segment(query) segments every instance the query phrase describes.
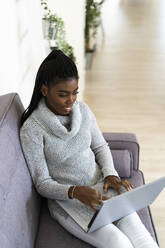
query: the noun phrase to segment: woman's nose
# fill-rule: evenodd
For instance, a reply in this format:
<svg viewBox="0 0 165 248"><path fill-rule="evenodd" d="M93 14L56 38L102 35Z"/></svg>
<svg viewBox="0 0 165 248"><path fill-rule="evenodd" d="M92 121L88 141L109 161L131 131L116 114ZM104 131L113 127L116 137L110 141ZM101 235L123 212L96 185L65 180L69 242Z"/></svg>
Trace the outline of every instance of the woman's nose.
<svg viewBox="0 0 165 248"><path fill-rule="evenodd" d="M69 96L67 100L67 104L73 104L74 102L74 98L71 94L71 96Z"/></svg>

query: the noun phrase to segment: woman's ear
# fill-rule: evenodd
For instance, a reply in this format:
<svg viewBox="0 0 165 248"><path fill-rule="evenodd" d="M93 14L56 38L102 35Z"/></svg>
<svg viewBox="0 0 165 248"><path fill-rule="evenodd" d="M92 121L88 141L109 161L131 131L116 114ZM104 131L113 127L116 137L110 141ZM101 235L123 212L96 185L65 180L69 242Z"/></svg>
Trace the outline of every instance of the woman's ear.
<svg viewBox="0 0 165 248"><path fill-rule="evenodd" d="M44 84L42 84L41 88L41 92L43 96L46 96L48 92L48 87Z"/></svg>

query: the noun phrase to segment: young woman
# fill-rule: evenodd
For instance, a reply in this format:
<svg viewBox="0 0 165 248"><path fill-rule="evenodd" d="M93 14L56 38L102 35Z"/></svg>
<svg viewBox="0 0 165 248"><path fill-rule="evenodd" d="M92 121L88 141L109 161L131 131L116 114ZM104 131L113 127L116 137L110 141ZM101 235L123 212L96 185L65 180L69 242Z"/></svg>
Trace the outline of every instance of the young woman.
<svg viewBox="0 0 165 248"><path fill-rule="evenodd" d="M71 59L59 50L53 50L42 63L37 73L34 90L30 104L23 114L21 121L20 137L23 150L33 181L37 190L40 194L48 199L48 206L51 214L63 227L74 235L96 247L103 248L134 248L154 248L158 247L140 220L136 213L121 219L113 224L110 224L91 233L85 232L77 223L87 226L98 206L102 204L102 200L106 200L111 196L120 193L121 186L128 190L132 188L131 184L128 180L121 181L114 167L111 153L97 125L94 115L86 104L82 102L76 101L78 90L78 74L76 66ZM56 200L69 200L73 201L73 214L71 218L60 206Z"/></svg>

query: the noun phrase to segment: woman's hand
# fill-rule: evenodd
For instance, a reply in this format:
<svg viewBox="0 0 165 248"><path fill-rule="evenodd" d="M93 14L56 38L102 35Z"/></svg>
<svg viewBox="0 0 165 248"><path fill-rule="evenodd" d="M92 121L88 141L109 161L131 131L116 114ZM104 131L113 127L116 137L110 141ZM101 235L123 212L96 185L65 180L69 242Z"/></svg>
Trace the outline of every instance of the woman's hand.
<svg viewBox="0 0 165 248"><path fill-rule="evenodd" d="M104 179L104 187L103 185L104 192L107 192L109 188L111 188L117 191L118 195L119 194L121 193L121 189L120 189L122 185L127 191L130 191L133 187L133 185L127 180L123 180L123 181L119 178L116 176L110 176L112 175L108 176Z"/></svg>
<svg viewBox="0 0 165 248"><path fill-rule="evenodd" d="M106 200L109 199L109 198L101 194L99 191L92 188L88 186L76 186L73 193L73 198L75 198L79 200L86 205L91 207L92 209L97 211L99 209L95 206L103 204L102 203L102 200ZM68 193L70 197L70 195L73 189L71 186Z"/></svg>

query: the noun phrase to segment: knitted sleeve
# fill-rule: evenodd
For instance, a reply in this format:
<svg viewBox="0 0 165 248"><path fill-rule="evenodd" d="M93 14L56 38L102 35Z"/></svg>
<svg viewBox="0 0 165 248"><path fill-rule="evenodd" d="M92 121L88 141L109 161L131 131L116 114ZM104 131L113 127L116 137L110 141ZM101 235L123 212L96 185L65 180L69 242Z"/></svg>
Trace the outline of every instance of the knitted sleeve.
<svg viewBox="0 0 165 248"><path fill-rule="evenodd" d="M100 167L104 176L104 178L109 175L114 175L119 177L119 176L116 170L115 171L113 160L110 149L101 132L97 124L96 119L93 113L89 109L92 121L91 130L91 148L95 155L95 158L97 163Z"/></svg>
<svg viewBox="0 0 165 248"><path fill-rule="evenodd" d="M23 151L24 155L26 161L35 186L38 193L44 197L51 199L53 199L64 200L69 199L68 194L68 190L71 185L66 185L60 184L56 181L50 176L45 157L44 152L44 145L43 138L41 134L35 130L35 131L31 128L25 128L25 130L22 126L20 133L20 138Z"/></svg>

